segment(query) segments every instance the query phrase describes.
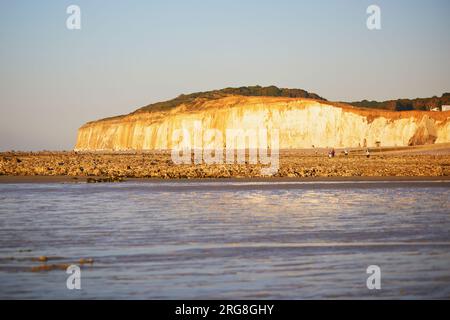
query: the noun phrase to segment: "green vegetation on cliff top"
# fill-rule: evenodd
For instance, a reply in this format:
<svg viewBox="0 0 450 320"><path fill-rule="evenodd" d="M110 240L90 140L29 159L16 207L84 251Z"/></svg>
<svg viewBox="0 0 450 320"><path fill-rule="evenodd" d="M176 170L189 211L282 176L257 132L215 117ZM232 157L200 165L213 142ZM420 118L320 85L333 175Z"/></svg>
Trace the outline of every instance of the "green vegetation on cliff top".
<svg viewBox="0 0 450 320"><path fill-rule="evenodd" d="M188 104L199 98L209 100L218 99L230 95L255 96L287 97L298 98L308 98L322 100L326 100L314 93L310 93L301 89L297 89L279 88L275 86L262 87L260 86L245 86L247 87L230 88L232 87L216 90L187 94L183 94L171 100L151 104L143 107L133 113L151 111L161 111L168 110L182 104Z"/></svg>
<svg viewBox="0 0 450 320"><path fill-rule="evenodd" d="M264 87L256 85L257 86L247 86L234 88L230 87L222 89L188 94L182 94L175 98L170 100L151 104L140 108L132 113L155 111L160 111L169 110L182 104L189 104L198 99L210 100L222 98L229 95L254 96L284 97L301 98L308 98L327 101L315 93L310 93L304 90L300 89L279 88L275 86L270 86ZM430 110L434 108L441 108L442 105L450 105L450 93L444 93L441 98L436 96L429 98L404 99L390 100L381 102L364 100L355 102L344 102L360 108L369 108L398 111L415 110Z"/></svg>
<svg viewBox="0 0 450 320"><path fill-rule="evenodd" d="M364 100L357 102L349 102L348 104L358 107L362 108L366 108L381 109L398 111L417 110L421 110L428 111L434 108L438 108L440 109L442 105L450 105L450 93L445 93L440 97L435 96L430 98L403 99L391 100L381 102Z"/></svg>
<svg viewBox="0 0 450 320"><path fill-rule="evenodd" d="M279 88L275 86L264 87L256 85L257 86L247 86L234 88L230 87L222 89L188 94L182 94L175 98L167 101L159 102L142 107L131 113L134 114L143 112L160 111L169 110L183 104L188 104L192 103L197 99L209 100L218 99L231 95L252 96L284 97L299 98L307 98L325 101L327 100L314 93L310 93L301 89L297 89ZM381 102L364 100L355 102L343 102L356 107L398 111L413 110L430 110L434 108L441 108L442 105L450 105L450 93L444 93L441 98L436 96L429 98L404 99L390 100ZM124 115L111 117L100 119L102 120L121 119Z"/></svg>

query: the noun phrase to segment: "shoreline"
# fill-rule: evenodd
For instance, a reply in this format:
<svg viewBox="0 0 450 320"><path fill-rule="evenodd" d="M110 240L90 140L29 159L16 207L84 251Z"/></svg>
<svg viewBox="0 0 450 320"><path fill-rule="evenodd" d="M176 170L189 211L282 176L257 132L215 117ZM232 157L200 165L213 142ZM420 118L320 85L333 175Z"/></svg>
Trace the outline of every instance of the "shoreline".
<svg viewBox="0 0 450 320"><path fill-rule="evenodd" d="M339 182L429 182L446 182L450 181L450 176L355 176L353 177L305 177L301 178L297 177L293 178L289 177L273 177L235 178L196 178L188 179L184 178L176 179L146 178L126 178L121 182L104 182L100 184L108 184L112 183L119 184L128 182L169 184L170 183L209 183L213 182L234 183L272 183L292 183ZM4 175L0 177L0 184L68 184L87 183L88 179L93 177L83 176L74 177L70 176L20 176ZM106 177L95 177L96 178L108 178Z"/></svg>

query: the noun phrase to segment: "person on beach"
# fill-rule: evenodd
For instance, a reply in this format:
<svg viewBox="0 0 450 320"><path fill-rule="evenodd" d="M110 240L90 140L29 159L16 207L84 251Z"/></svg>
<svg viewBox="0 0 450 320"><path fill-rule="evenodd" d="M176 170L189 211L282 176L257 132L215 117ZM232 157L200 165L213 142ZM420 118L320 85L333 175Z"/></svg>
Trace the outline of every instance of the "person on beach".
<svg viewBox="0 0 450 320"><path fill-rule="evenodd" d="M368 148L366 151L366 157L369 158L370 157L370 153Z"/></svg>
<svg viewBox="0 0 450 320"><path fill-rule="evenodd" d="M335 150L333 149L332 148L329 152L328 156L330 157L328 158L333 158L335 155Z"/></svg>
<svg viewBox="0 0 450 320"><path fill-rule="evenodd" d="M346 148L344 151L344 155L347 156L348 156L348 151Z"/></svg>

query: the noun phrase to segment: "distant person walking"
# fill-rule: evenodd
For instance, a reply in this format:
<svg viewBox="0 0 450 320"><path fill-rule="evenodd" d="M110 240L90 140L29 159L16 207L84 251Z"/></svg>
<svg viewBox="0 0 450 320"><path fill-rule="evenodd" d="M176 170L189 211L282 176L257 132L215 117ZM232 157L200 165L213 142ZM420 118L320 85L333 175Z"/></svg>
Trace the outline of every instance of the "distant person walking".
<svg viewBox="0 0 450 320"><path fill-rule="evenodd" d="M366 157L369 158L370 156L370 152L368 148L366 151Z"/></svg>
<svg viewBox="0 0 450 320"><path fill-rule="evenodd" d="M335 150L333 149L331 149L328 154L329 158L333 158L335 155Z"/></svg>

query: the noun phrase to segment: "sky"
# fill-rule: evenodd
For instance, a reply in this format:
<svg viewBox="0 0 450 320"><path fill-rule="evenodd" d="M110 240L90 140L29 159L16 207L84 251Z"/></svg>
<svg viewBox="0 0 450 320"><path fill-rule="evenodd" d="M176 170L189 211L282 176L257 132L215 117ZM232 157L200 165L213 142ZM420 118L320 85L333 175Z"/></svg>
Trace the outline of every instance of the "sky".
<svg viewBox="0 0 450 320"><path fill-rule="evenodd" d="M301 88L334 101L379 100L437 96L450 91L450 6L449 0L317 0L313 1L255 0L190 1L150 0L109 1L103 0L40 1L34 0L0 0L0 150L71 150L75 146L77 129L87 121L131 112L147 104L172 98L184 93L250 85L275 85L279 87ZM381 10L381 30L369 30L366 25L368 5L377 4ZM69 5L78 5L81 10L81 30L69 30L65 24L70 15L65 12Z"/></svg>

